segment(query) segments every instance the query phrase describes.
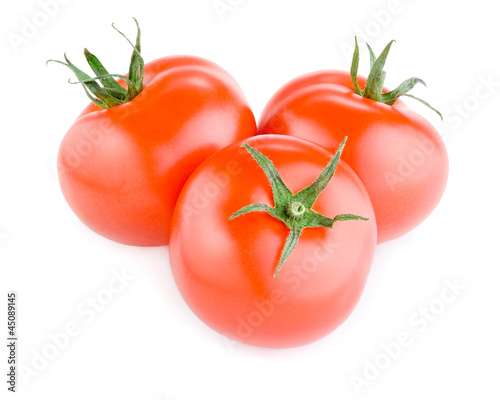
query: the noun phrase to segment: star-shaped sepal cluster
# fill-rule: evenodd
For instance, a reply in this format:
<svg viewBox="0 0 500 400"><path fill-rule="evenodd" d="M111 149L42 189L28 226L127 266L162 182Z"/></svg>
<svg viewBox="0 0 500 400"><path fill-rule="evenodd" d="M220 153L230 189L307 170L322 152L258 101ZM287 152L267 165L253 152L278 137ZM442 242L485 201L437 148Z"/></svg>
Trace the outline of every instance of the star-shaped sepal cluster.
<svg viewBox="0 0 500 400"><path fill-rule="evenodd" d="M231 216L230 220L245 214L258 211L265 212L284 223L290 230L283 249L280 258L274 277L278 276L281 268L296 246L303 230L307 228L332 228L337 221L362 220L367 220L367 218L352 214L338 214L333 219L322 215L311 209L319 196L327 186L334 174L347 139L346 136L332 158L324 169L312 184L294 194L286 185L271 160L254 148L246 143L242 144L266 174L272 188L274 207L261 203L255 203L242 208Z"/></svg>

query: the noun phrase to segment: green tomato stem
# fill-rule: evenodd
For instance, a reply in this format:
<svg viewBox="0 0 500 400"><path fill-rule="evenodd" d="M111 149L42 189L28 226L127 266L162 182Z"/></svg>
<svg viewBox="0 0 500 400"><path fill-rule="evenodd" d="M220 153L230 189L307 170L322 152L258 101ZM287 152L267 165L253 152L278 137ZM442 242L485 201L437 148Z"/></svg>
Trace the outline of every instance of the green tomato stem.
<svg viewBox="0 0 500 400"><path fill-rule="evenodd" d="M361 90L357 81L357 75L359 64L359 48L356 36L355 38L355 50L354 50L350 73L354 89L357 94L363 97L389 105L393 105L399 97L404 96L410 97L420 102L438 114L441 119L443 119L442 114L427 102L407 93L418 83L425 85L425 83L422 79L414 77L408 79L401 84L395 89L386 93L382 93L386 74L383 70L390 50L394 40L390 41L378 58L375 55L371 47L367 44L370 55L370 72L367 79L365 89Z"/></svg>
<svg viewBox="0 0 500 400"><path fill-rule="evenodd" d="M296 246L303 230L307 228L332 228L336 221L361 220L367 220L367 218L351 214L340 214L331 219L312 210L312 207L320 194L327 186L334 174L347 138L345 137L335 154L315 181L310 185L294 194L290 190L283 181L272 161L253 147L245 143L242 144L247 150L265 173L272 187L274 208L262 203L256 203L245 206L231 216L230 220L245 214L258 211L264 211L286 225L290 230L283 249L281 253L279 262L274 277L278 276L282 267Z"/></svg>
<svg viewBox="0 0 500 400"><path fill-rule="evenodd" d="M114 74L110 74L95 55L84 49L84 55L89 65L96 76L92 77L88 75L70 62L65 53L64 56L65 62L57 60L48 60L47 63L54 62L67 66L73 72L77 78L76 82L69 82L82 85L87 96L98 106L105 109L126 103L130 101L138 95L142 90L143 85L144 67L145 63L140 53L141 49L141 33L138 21L134 18L137 28L136 44L134 44L120 31L112 23L112 27L130 43L133 48L129 69L128 78L122 75ZM124 88L115 78L121 79L127 84L127 88Z"/></svg>

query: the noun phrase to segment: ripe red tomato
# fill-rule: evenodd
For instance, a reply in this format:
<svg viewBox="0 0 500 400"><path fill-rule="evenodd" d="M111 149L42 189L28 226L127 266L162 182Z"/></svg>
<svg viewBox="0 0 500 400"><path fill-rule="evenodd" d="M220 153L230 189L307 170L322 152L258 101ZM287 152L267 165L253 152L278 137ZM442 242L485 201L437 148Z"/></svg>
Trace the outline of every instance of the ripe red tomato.
<svg viewBox="0 0 500 400"><path fill-rule="evenodd" d="M304 229L297 244L284 264L278 276L274 277L281 250L291 231L284 223L265 212L253 212L230 219L240 209L254 203L263 203L271 208L275 203L274 193L267 176L246 149L236 143L210 156L191 176L182 191L174 212L170 248L170 261L175 281L184 299L197 316L209 326L232 339L249 344L267 347L294 347L318 340L331 332L348 317L360 297L368 274L376 244L376 223L369 196L360 180L348 165L341 160L331 181L321 193L312 207L313 211L331 218L341 213L352 213L366 217L367 221L339 221L330 229L315 227ZM313 182L333 156L318 145L299 139L278 135L267 135L250 138L245 141L270 159L286 185L295 194Z"/></svg>
<svg viewBox="0 0 500 400"><path fill-rule="evenodd" d="M320 71L301 76L284 85L271 99L266 106L259 121L258 134L282 134L307 139L333 152L345 135L350 138L342 159L347 162L362 180L371 197L377 219L379 243L398 237L414 228L428 216L437 205L445 189L448 173L448 157L443 141L434 127L420 115L407 108L399 99L392 106L356 94L350 74L340 71ZM358 76L357 82L361 88L365 87L367 79Z"/></svg>
<svg viewBox="0 0 500 400"><path fill-rule="evenodd" d="M101 108L94 104L89 105L71 127L62 141L58 155L59 179L62 191L68 203L77 216L89 227L101 235L125 244L150 246L167 244L174 205L184 183L197 166L212 153L232 143L255 134L256 129L254 117L239 86L227 72L212 62L199 58L187 56L174 56L159 59L145 65L142 93L129 102L106 109Z"/></svg>

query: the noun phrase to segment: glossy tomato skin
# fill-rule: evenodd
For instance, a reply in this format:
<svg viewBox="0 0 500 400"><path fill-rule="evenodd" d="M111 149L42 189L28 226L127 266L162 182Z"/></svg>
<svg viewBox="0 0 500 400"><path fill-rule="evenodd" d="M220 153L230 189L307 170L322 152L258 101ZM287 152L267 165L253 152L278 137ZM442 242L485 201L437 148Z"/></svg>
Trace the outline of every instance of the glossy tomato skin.
<svg viewBox="0 0 500 400"><path fill-rule="evenodd" d="M277 133L307 139L333 152L346 135L349 139L342 157L354 170L364 183L371 197L378 224L378 243L384 242L398 237L414 228L426 218L437 205L444 191L448 175L448 158L445 146L439 134L427 120L409 109L399 100L392 106L361 97L354 92L349 74L341 71L320 71L299 77L284 85L267 104L259 120L258 134ZM367 79L361 77L357 80L362 89Z"/></svg>
<svg viewBox="0 0 500 400"><path fill-rule="evenodd" d="M183 189L175 209L170 246L170 260L174 278L184 299L197 316L209 326L227 337L251 345L276 348L300 346L318 340L331 332L348 317L360 297L368 275L376 243L376 223L370 199L362 183L349 166L341 160L334 177L313 206L314 210L331 218L340 213L352 213L367 217L369 221L351 221L337 222L332 229L320 228L305 228L297 245L283 266L277 278L273 276L289 230L283 223L263 212L255 212L229 220L231 215L245 205L262 202L274 207L271 187L264 173L246 150L238 144L234 144L211 156L191 176ZM280 135L257 136L245 141L271 159L288 187L295 193L313 182L332 157L326 150L310 142Z"/></svg>
<svg viewBox="0 0 500 400"><path fill-rule="evenodd" d="M130 102L104 110L92 103L87 107L66 134L59 149L58 164L60 186L68 203L75 213L85 224L96 232L115 241L132 245L151 246L167 244L174 206L183 184L198 165L214 152L232 143L254 135L256 130L255 119L239 86L227 72L212 62L199 58L187 56L164 57L146 64L142 92Z"/></svg>

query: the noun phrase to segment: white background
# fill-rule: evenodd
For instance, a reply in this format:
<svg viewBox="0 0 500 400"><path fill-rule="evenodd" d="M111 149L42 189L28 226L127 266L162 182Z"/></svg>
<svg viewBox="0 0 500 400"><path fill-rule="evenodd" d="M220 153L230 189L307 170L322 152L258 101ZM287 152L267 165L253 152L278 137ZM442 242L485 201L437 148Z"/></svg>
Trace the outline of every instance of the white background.
<svg viewBox="0 0 500 400"><path fill-rule="evenodd" d="M31 372L18 375L18 399L143 399L147 400L254 399L419 399L460 398L499 399L500 347L499 305L500 297L498 161L500 88L499 24L492 0L477 0L472 3L423 0L329 1L223 0L219 3L234 4L220 18L212 0L182 1L121 1L67 0L44 21L38 0L8 1L2 7L1 20L0 253L0 326L6 326L7 291L18 292L18 361ZM66 84L71 72L56 64L45 66L47 58L61 58L65 50L77 65L84 66L83 47L89 47L111 71L122 73L128 69L130 46L109 26L113 21L131 37L135 36L134 15L143 29L143 54L146 62L165 55L190 54L206 57L226 68L241 84L257 118L270 96L284 83L300 74L321 69L349 69L351 59L343 49L352 45L355 33L362 44L368 39L377 54L392 39L396 39L387 63L387 87L392 88L411 75L424 79L428 86L413 91L446 114L445 122L419 104L408 99L407 103L431 121L444 136L450 159L450 175L446 193L434 213L415 230L397 240L378 246L365 292L353 314L340 328L319 342L296 349L272 350L251 347L227 340L200 322L183 302L171 277L167 247L137 248L114 243L88 230L68 208L58 187L55 162L60 140L87 102L81 87ZM114 275L124 273L133 277L93 319L81 315L87 301L107 288ZM414 326L421 307L438 307L446 281L464 286L429 324ZM40 29L20 46L13 46L8 38L37 17ZM412 341L386 364L383 346L395 340L405 331ZM77 330L75 336L55 350L50 339L69 325ZM6 328L0 336L0 372L6 382ZM371 379L358 392L352 382L353 376ZM367 74L368 55L363 44L360 74ZM376 362L386 369L368 372L365 365ZM6 383L1 383L0 398L6 398Z"/></svg>

